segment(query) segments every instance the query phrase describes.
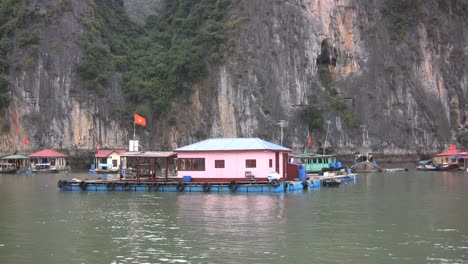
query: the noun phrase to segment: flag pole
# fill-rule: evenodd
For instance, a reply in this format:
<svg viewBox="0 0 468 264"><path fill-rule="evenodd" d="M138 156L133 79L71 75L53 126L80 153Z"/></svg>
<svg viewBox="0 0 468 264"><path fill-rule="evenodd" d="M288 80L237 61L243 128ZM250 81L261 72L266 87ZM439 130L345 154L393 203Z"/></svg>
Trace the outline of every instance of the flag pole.
<svg viewBox="0 0 468 264"><path fill-rule="evenodd" d="M134 127L133 140L135 140L135 125L136 127L135 122L132 123L134 123Z"/></svg>

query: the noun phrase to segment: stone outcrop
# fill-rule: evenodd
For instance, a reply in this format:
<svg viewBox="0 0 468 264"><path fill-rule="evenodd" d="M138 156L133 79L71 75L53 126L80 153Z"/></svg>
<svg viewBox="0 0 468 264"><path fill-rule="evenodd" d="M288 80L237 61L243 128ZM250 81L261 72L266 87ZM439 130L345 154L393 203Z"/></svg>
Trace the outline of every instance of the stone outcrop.
<svg viewBox="0 0 468 264"><path fill-rule="evenodd" d="M209 65L209 77L194 85L195 90L189 99L175 99L170 117L161 117L153 122L154 126L138 130L137 135L145 149L167 150L210 137L260 137L278 144L281 140L280 120L288 121L283 130L283 144L299 152L306 145L308 133L312 133L315 148L324 143L338 153L349 154L363 150L386 155L404 155L433 153L456 143L458 137L467 133L468 59L466 18L454 15L452 8L440 13L436 25L422 21L409 25L404 39L395 39L390 19L382 13L384 1L344 0L333 1L317 0L234 0L232 14L246 18L231 36L237 43L228 53L226 63L222 65ZM0 136L1 153L28 152L33 149L48 148L71 150L93 150L96 144L103 148L125 148L133 134L133 126L121 122L113 109L125 101L120 85L120 74L115 73L106 95L99 96L85 89L76 72L77 65L84 56L79 37L87 31L82 24L82 19L93 19L93 9L86 0L77 0L70 11L54 15L51 24L36 24L31 26L40 33L41 41L37 48L37 60L26 68L24 61L31 56L31 49L20 48L16 44L8 56L14 66L9 78L13 100L5 116L1 117L1 123L10 123L10 131ZM156 12L164 9L164 1L126 0L125 3L132 17L144 22L145 10ZM303 119L304 110L310 104L317 104L330 124L322 129L309 131ZM28 1L43 10L58 8L56 1ZM330 98L341 98L345 103L345 109L336 110ZM330 79L326 84L319 74L321 69L329 72ZM24 138L29 138L30 145L22 144ZM349 119L358 121L352 124Z"/></svg>

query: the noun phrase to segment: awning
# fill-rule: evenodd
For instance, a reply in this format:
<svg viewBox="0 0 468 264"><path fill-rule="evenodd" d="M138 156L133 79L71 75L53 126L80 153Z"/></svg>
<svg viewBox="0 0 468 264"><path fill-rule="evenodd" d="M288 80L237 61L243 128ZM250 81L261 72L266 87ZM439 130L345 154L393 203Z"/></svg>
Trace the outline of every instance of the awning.
<svg viewBox="0 0 468 264"><path fill-rule="evenodd" d="M0 158L4 160L13 159L31 159L27 156L21 155L11 155L7 156Z"/></svg>

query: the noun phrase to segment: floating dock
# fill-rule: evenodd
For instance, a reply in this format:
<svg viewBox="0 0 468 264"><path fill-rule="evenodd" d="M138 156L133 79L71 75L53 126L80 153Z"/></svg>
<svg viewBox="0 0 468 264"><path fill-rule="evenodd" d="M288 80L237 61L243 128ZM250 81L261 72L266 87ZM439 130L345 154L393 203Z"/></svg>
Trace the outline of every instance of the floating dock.
<svg viewBox="0 0 468 264"><path fill-rule="evenodd" d="M184 192L212 192L216 193L227 192L252 193L275 193L299 191L326 186L330 186L326 183L331 179L337 180L343 182L356 180L356 174L346 176L324 177L313 177L312 179L301 181L291 181L261 182L249 183L232 181L230 182L213 182L213 183L166 181L158 181L142 180L138 181L134 180L79 180L75 179L70 181L66 180L59 180L57 184L58 188L63 191L79 191L96 192L100 191L121 192Z"/></svg>

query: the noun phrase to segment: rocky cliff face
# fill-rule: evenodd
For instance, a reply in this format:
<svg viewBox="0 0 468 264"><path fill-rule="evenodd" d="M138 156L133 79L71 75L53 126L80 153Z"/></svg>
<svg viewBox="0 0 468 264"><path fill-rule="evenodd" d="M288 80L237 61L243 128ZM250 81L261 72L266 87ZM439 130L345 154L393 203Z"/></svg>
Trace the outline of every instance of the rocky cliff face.
<svg viewBox="0 0 468 264"><path fill-rule="evenodd" d="M324 129L312 132L315 142L325 145L326 131L330 130L326 144L342 154L363 150L386 154L421 154L433 152L455 142L458 134L466 133L467 117L467 46L466 33L454 33L466 24L466 18L454 16L450 9L440 17L439 24L428 29L422 20L409 29L404 39L392 39L396 33L391 31L391 20L382 14L384 1L237 1L235 7L236 14L248 18L235 37L239 43L229 56L229 60L225 65L212 70L211 83L204 83L193 100L194 106L181 112L199 113L198 118L187 126L186 131L204 128L209 136L259 136L279 143L281 135L279 120L288 120L288 127L284 128L283 144L297 150L304 147L309 130L301 117L305 107L310 104L317 104L324 110L324 119L330 121L329 129L324 124ZM319 70L325 66L330 71L332 87L346 103L345 114L326 103L329 86L322 79ZM354 124L345 119L351 116L359 121Z"/></svg>
<svg viewBox="0 0 468 264"><path fill-rule="evenodd" d="M468 67L466 61L468 51L466 33L455 33L466 24L466 18L454 15L453 6L449 6L446 13L438 14L440 21L429 30L423 20L409 27L404 39L393 39L396 33L391 31L391 20L382 14L384 1L238 1L235 7L237 13L248 18L237 35L238 44L226 64L214 70L212 79L217 80L215 87L216 99L206 92L207 102L196 104L205 106L203 110L210 113L201 124L210 124L208 134L212 136L258 136L280 142L279 120L287 120L289 125L284 130L284 144L298 150L305 145L308 132L301 115L308 104L317 103L324 111L324 119L330 121L327 145L342 153L350 153L364 149L374 152L389 154L416 154L436 151L456 141L456 136L466 131L467 90L466 79ZM329 69L333 87L346 104L345 114L324 103L327 99L327 88L319 73L324 66ZM312 131L315 140L325 144L327 124L322 131ZM346 122L350 115L358 120L358 124ZM313 97L318 99L314 102L310 101Z"/></svg>
<svg viewBox="0 0 468 264"><path fill-rule="evenodd" d="M114 118L110 118L112 114L112 107L124 99L120 90L118 73L115 77L110 89L109 96L98 96L84 88L77 74L77 66L83 56L83 50L80 44L80 38L87 32L80 20L93 18L93 10L86 1L73 1L68 7L57 1L37 1L29 1L29 5L41 16L48 17L48 20L41 19L32 23L25 29L18 29L15 33L13 45L9 55L9 59L12 66L9 80L11 89L11 102L6 114L2 118L2 123L10 123L10 131L0 136L1 153L8 153L16 152L29 154L39 149L48 148L60 150L72 155L77 155L80 150L94 150L96 143L102 147L111 147L120 148L125 147L128 133ZM40 39L39 44L20 47L18 37L25 32L38 32ZM29 140L29 145L24 144L25 139Z"/></svg>
<svg viewBox="0 0 468 264"><path fill-rule="evenodd" d="M364 149L381 154L417 154L437 151L457 141L457 136L467 133L468 76L467 17L455 13L454 1L449 2L436 16L437 22L431 13L410 23L403 35L396 35L390 15L383 13L385 1L343 0L334 1L316 0L238 0L233 2L232 14L246 18L231 37L237 44L228 52L226 64L209 67L209 77L195 85L195 90L189 99L176 99L170 118L161 117L137 136L148 149L170 149L210 137L260 137L292 148L298 152L304 147L308 133L312 133L315 149L319 142L333 148L337 153L351 153ZM0 136L1 152L7 153L47 147L66 150L93 149L97 143L102 147L119 148L125 147L133 132L133 127L118 122L113 109L124 101L120 86L120 76L116 73L112 81L110 92L103 97L86 90L75 72L83 53L79 40L86 30L82 25L83 19L93 19L93 7L85 0L74 1L71 10L52 16L52 24L40 23L31 26L31 30L38 30L42 39L35 49L14 47L8 55L14 67L10 79L13 100L7 113L0 121L12 123L10 131ZM126 0L125 4L132 16L137 17L142 21L146 10L153 12L164 9L164 1ZM321 110L325 121L322 130L309 130L302 116L309 104L316 104ZM28 1L41 10L58 9L60 4L53 1ZM24 61L31 56L31 50L37 50L36 60L26 68ZM280 120L288 121L281 140ZM31 145L23 145L23 138L29 138Z"/></svg>

